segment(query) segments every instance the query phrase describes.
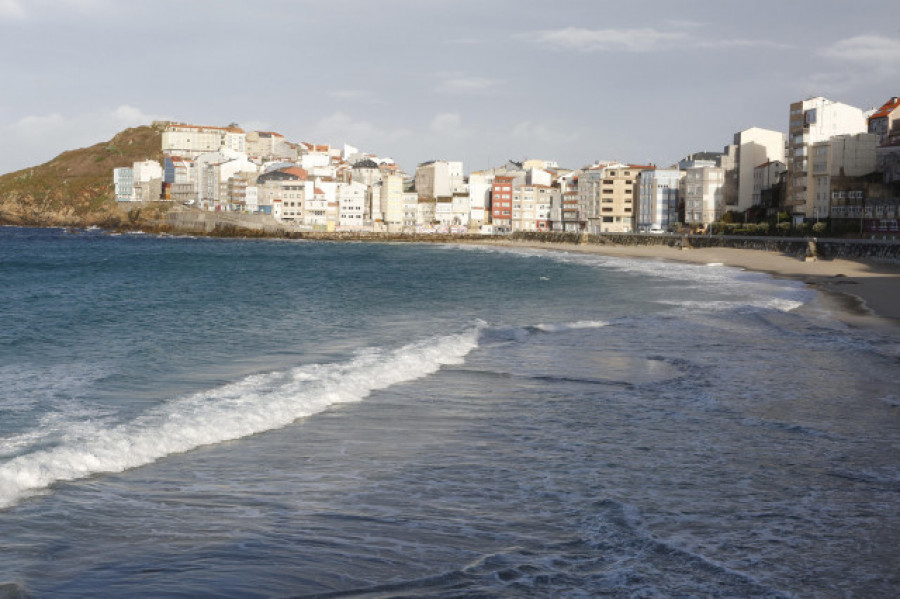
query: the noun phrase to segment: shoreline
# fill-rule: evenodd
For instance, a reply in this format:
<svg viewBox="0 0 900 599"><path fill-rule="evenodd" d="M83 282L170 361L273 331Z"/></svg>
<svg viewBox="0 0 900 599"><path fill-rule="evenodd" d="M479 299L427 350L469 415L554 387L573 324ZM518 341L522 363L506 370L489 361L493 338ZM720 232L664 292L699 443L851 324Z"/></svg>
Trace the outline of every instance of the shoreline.
<svg viewBox="0 0 900 599"><path fill-rule="evenodd" d="M818 292L823 308L836 320L852 326L871 329L895 328L900 332L900 262L838 258L807 261L788 254L758 249L719 247L696 247L688 249L666 245L618 245L614 243L588 244L559 241L537 241L503 238L461 238L450 236L417 235L403 242L434 243L532 249L593 254L616 257L678 262L704 265L715 264L768 274L774 277L799 281ZM218 234L205 231L172 230L168 227L135 227L127 231L176 236L187 235L217 238L268 239L293 239L293 237L258 231L251 235L244 229ZM359 239L349 235L345 238L326 239L330 241L390 243L399 241L394 239ZM103 229L108 232L124 232L119 230ZM20 227L24 225L4 224L10 227Z"/></svg>
<svg viewBox="0 0 900 599"><path fill-rule="evenodd" d="M775 277L799 281L819 292L824 307L837 320L846 324L863 328L882 329L886 325L900 329L900 264L841 259L819 259L808 262L799 258L779 253L748 249L722 248L695 248L686 250L662 245L634 246L610 245L579 245L566 243L507 240L489 241L464 243L492 247L522 248L595 254L614 257L669 261L696 264L715 264L769 274Z"/></svg>

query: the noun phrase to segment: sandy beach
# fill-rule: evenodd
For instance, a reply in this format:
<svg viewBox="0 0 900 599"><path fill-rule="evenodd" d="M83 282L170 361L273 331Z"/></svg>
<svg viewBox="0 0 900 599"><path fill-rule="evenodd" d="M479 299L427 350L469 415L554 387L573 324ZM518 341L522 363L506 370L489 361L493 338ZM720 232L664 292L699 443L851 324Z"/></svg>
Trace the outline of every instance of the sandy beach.
<svg viewBox="0 0 900 599"><path fill-rule="evenodd" d="M800 280L823 292L823 305L832 311L837 319L852 325L878 328L887 325L900 326L900 264L862 261L820 259L808 262L796 257L773 252L726 248L704 248L683 250L661 245L636 246L588 245L511 241L498 241L490 244L573 252L581 252L623 257L676 261L703 264L719 263L723 265L772 274L774 276Z"/></svg>

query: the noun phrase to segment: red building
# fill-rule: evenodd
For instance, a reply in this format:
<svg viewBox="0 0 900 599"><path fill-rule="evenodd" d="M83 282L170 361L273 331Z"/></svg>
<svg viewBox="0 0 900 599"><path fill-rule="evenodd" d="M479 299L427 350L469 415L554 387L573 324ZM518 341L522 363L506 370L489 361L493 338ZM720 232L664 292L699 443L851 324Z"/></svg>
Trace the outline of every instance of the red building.
<svg viewBox="0 0 900 599"><path fill-rule="evenodd" d="M511 228L513 190L515 177L509 176L496 176L492 186L492 197L491 210L492 222L495 232L509 232Z"/></svg>

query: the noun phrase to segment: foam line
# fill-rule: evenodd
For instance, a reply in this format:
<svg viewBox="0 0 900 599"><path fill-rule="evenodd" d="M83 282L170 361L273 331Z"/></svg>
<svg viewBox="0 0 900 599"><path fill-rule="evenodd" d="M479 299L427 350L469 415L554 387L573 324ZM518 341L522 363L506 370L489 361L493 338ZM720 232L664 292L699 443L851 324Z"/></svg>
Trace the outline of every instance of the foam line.
<svg viewBox="0 0 900 599"><path fill-rule="evenodd" d="M462 334L433 338L393 350L371 349L346 362L298 367L290 371L251 376L232 384L169 402L129 422L114 427L80 426L59 446L19 456L0 465L0 509L14 505L24 498L38 493L57 482L76 480L100 473L118 472L144 465L173 454L286 426L297 419L320 412L335 404L361 401L373 391L427 376L450 364L461 364L468 353L477 346L480 326Z"/></svg>

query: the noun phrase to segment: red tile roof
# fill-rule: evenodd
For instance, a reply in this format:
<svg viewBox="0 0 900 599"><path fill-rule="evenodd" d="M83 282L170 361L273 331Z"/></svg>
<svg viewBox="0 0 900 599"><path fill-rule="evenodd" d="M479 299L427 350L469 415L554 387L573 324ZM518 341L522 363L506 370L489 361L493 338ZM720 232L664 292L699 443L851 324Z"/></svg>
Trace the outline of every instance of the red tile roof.
<svg viewBox="0 0 900 599"><path fill-rule="evenodd" d="M308 177L308 172L305 170L298 167L287 167L289 168L279 169L282 172L296 176L305 181Z"/></svg>
<svg viewBox="0 0 900 599"><path fill-rule="evenodd" d="M871 116L870 119L884 118L889 116L893 111L900 107L900 97L892 97L889 101L885 103L882 107Z"/></svg>

